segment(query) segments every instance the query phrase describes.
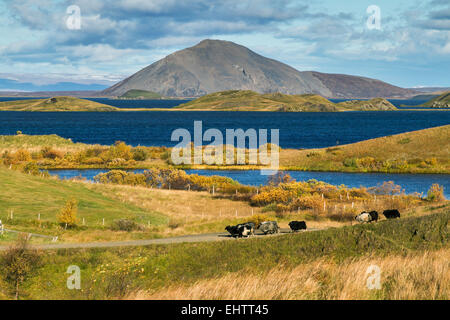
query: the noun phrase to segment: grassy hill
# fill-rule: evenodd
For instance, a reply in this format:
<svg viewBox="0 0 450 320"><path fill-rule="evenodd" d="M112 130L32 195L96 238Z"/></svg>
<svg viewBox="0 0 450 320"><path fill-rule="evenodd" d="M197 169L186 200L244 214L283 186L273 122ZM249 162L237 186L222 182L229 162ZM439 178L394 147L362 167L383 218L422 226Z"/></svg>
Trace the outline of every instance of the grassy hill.
<svg viewBox="0 0 450 320"><path fill-rule="evenodd" d="M383 98L375 98L370 100L354 100L338 103L337 105L340 111L391 111L398 109L387 100Z"/></svg>
<svg viewBox="0 0 450 320"><path fill-rule="evenodd" d="M118 97L118 98L123 99L160 99L163 97L159 94L154 92L143 90L139 90L133 89L128 91L124 94Z"/></svg>
<svg viewBox="0 0 450 320"><path fill-rule="evenodd" d="M0 167L0 220L7 224L18 224L23 227L27 225L26 221L37 221L37 214L41 214L41 220L48 222L57 222L56 216L64 205L67 200L74 198L78 201L78 219L86 218L85 219L89 225L101 225L103 217L108 225L116 219L128 219L150 221L156 225L166 222L166 217L153 211L146 211L137 207L103 195L99 192L91 190L83 184L72 182L34 176L25 174L14 170L10 170ZM12 209L15 217L13 221L8 221L7 216ZM37 230L35 225L32 230ZM47 228L53 228L48 225Z"/></svg>
<svg viewBox="0 0 450 320"><path fill-rule="evenodd" d="M180 105L173 109L192 110L238 111L270 111L293 112L328 112L366 110L396 110L396 108L385 99L374 99L366 101L354 101L344 102L336 104L318 95L313 94L293 95L288 95L279 93L261 94L251 91L245 91L231 90L210 94L184 104Z"/></svg>
<svg viewBox="0 0 450 320"><path fill-rule="evenodd" d="M54 97L47 99L25 100L2 102L0 102L0 111L21 111L44 112L67 111L93 111L98 112L115 111L119 111L119 109L115 107L95 102L88 100L71 97Z"/></svg>
<svg viewBox="0 0 450 320"><path fill-rule="evenodd" d="M417 106L417 107L421 107L440 108L450 108L450 91L449 91L447 92L446 92L437 97L436 97L425 103Z"/></svg>
<svg viewBox="0 0 450 320"><path fill-rule="evenodd" d="M282 150L280 156L280 165L286 168L306 170L335 171L352 171L407 172L442 172L450 173L450 160L448 156L450 152L450 125L438 127L372 139L356 143L328 148L300 150Z"/></svg>
<svg viewBox="0 0 450 320"><path fill-rule="evenodd" d="M0 135L0 151L10 150L9 151L20 149L25 149L30 151L34 151L39 150L44 147L48 147L55 148L62 150L75 150L84 149L90 146L82 143L74 143L71 139L67 139L54 134L50 135L28 135L19 133L15 135Z"/></svg>

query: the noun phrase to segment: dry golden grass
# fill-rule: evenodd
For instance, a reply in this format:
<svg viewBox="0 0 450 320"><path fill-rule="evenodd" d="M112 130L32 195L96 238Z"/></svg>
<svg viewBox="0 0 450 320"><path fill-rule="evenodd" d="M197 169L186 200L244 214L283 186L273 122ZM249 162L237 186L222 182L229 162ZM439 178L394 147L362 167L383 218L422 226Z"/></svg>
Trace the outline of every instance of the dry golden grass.
<svg viewBox="0 0 450 320"><path fill-rule="evenodd" d="M371 157L377 160L385 161L390 160L404 160L413 166L419 164L427 159L436 158L441 172L450 172L450 164L448 155L450 154L450 125L438 127L368 140L352 144L344 145L331 148L300 150L283 150L280 154L280 164L283 168L296 167L307 169L347 170L343 163L344 159ZM420 170L421 168L414 167L414 169ZM433 168L423 168L423 170L429 169Z"/></svg>
<svg viewBox="0 0 450 320"><path fill-rule="evenodd" d="M340 264L323 259L288 270L281 266L260 274L245 272L232 273L219 278L201 280L191 285L179 285L152 292L140 291L131 294L127 299L165 299L169 300L184 299L204 299L249 300L257 299L268 300L277 299L282 300L311 299L343 300L364 299L387 299L391 300L404 299L410 300L417 299L450 299L450 249L446 248L435 252L428 252L406 256L368 257L347 260ZM368 290L367 285L367 280L370 275L366 271L370 265L378 265L381 270L381 290Z"/></svg>
<svg viewBox="0 0 450 320"><path fill-rule="evenodd" d="M171 235L190 234L204 232L214 232L223 231L226 225L238 222L252 216L252 210L255 215L261 213L260 208L253 208L246 202L220 198L206 192L154 189L145 187L102 184L92 184L86 183L87 187L109 197L128 203L135 205L147 211L158 212L168 216L170 220L169 227L161 227L154 231L162 232L166 235Z"/></svg>

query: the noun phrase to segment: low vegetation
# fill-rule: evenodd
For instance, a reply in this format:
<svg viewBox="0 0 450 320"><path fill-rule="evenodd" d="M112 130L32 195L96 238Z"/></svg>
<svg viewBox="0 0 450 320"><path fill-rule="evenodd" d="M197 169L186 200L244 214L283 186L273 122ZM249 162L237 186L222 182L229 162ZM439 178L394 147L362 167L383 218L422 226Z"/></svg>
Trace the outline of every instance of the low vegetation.
<svg viewBox="0 0 450 320"><path fill-rule="evenodd" d="M386 110L398 110L391 103L384 99L374 99L366 101L349 101L336 104L316 94L288 95L279 93L261 94L251 91L246 91L232 90L209 94L194 100L178 106L173 109L188 110L203 110L226 111L271 111L294 112L326 112L349 111Z"/></svg>
<svg viewBox="0 0 450 320"><path fill-rule="evenodd" d="M221 300L358 300L371 300L375 299L386 300L448 300L450 289L450 258L450 249L442 249L437 251L428 251L403 255L376 256L357 258L350 258L338 263L325 259L321 259L291 268L280 265L263 272L233 272L220 277L215 277L205 280L200 280L188 285L184 284L177 284L158 290L139 290L128 295L126 299L147 300L166 300L189 299L200 300L206 299ZM380 267L382 285L380 290L370 290L366 287L368 276L366 272L371 264Z"/></svg>
<svg viewBox="0 0 450 320"><path fill-rule="evenodd" d="M450 160L448 156L450 145L450 125L443 126L372 139L351 144L318 149L280 149L280 170L321 171L359 172L414 173L450 173ZM265 167L257 164L249 164L249 149L244 150L244 164L222 165L188 165L176 166L171 163L171 149L166 147L133 147L119 141L111 146L89 145L74 143L68 139L64 139L54 135L44 136L19 135L0 136L0 160L6 165L23 169L28 163L33 162L39 169L72 169L95 168L122 169L156 168L206 169L255 170ZM234 151L236 157L238 151L236 147ZM206 159L205 147L203 155ZM269 152L273 146L269 145Z"/></svg>
<svg viewBox="0 0 450 320"><path fill-rule="evenodd" d="M25 281L24 286L28 298L37 299L99 299L147 297L173 298L177 299L190 297L223 299L229 297L227 291L240 274L244 283L256 284L255 279L269 279L273 284L266 283L251 290L243 290L241 297L250 297L250 292L260 299L273 299L275 294L264 289L268 285L280 290L276 298L290 298L303 297L309 299L338 298L398 299L403 298L448 299L448 250L449 235L448 230L450 213L446 212L363 225L332 228L321 231L238 241L226 241L211 243L160 245L136 248L61 250L49 252L43 257L43 266L39 268L37 275ZM379 263L382 270L381 290L368 290L365 282L367 268L374 263ZM82 290L68 290L66 286L67 277L66 270L68 265L78 265L82 271ZM290 280L310 280L295 287L282 282L291 274L296 276ZM185 292L189 288L194 289L185 297L176 292ZM407 267L405 272L397 273L402 265ZM211 284L217 284L217 291L211 291ZM198 289L204 283L203 295ZM342 277L334 277L339 272L343 272ZM234 280L226 285L226 279Z"/></svg>

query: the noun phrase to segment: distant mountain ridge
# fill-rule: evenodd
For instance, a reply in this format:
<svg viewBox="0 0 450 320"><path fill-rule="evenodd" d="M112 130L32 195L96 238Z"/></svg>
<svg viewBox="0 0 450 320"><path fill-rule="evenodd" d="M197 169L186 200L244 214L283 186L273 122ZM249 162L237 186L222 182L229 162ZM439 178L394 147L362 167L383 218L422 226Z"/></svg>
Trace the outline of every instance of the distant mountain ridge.
<svg viewBox="0 0 450 320"><path fill-rule="evenodd" d="M387 97L408 97L417 94L415 91L394 86L378 80L363 77L335 74L328 74L311 71L305 71L301 72L281 62L264 57L243 46L231 42L218 40L204 40L195 46L178 51L156 62L100 93L106 96L119 96L132 89L156 92L164 96L189 97L196 97L220 91L235 90L250 90L260 93L307 94L317 94L329 98L364 98Z"/></svg>

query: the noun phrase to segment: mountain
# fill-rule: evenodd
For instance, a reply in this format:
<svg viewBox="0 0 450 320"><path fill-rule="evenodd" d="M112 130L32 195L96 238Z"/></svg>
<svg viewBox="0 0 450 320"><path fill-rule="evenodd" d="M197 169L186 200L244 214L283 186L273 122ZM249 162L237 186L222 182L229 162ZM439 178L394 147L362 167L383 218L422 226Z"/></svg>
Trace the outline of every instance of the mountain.
<svg viewBox="0 0 450 320"><path fill-rule="evenodd" d="M412 96L418 92L391 85L381 81L362 77L336 74L328 74L310 71L301 72L281 62L261 56L245 47L232 42L217 40L204 40L195 46L175 52L145 68L124 80L105 90L101 94L107 96L119 96L132 89L145 90L155 92L165 96L194 97L216 92L230 90L250 90L260 93L271 93L278 92L286 94L318 94L325 97L342 98L404 97Z"/></svg>
<svg viewBox="0 0 450 320"><path fill-rule="evenodd" d="M411 88L409 89L424 93L434 93L438 92L442 93L450 90L450 87L418 87L414 88Z"/></svg>
<svg viewBox="0 0 450 320"><path fill-rule="evenodd" d="M218 92L204 96L176 107L173 109L190 110L232 111L270 111L293 112L329 112L346 111L387 110L396 110L398 109L386 100L381 98L372 99L367 101L356 100L338 103L336 104L319 95L313 94L289 95L278 93L259 94L253 91L245 90L247 91L232 90L230 91Z"/></svg>

